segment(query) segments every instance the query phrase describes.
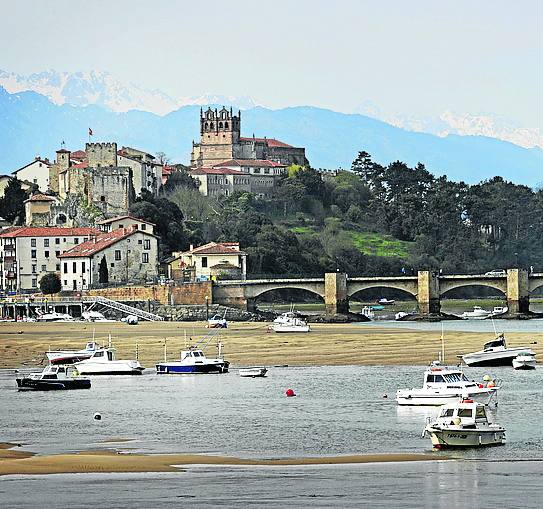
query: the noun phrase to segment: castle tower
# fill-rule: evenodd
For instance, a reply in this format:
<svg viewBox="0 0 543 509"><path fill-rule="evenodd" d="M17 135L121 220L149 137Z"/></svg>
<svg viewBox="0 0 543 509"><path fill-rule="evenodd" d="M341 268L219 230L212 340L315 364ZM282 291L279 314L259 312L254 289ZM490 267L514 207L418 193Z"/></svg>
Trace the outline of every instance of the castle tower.
<svg viewBox="0 0 543 509"><path fill-rule="evenodd" d="M88 161L88 166L92 168L105 167L117 167L117 144L113 142L111 143L87 143L85 149Z"/></svg>
<svg viewBox="0 0 543 509"><path fill-rule="evenodd" d="M59 182L60 174L68 169L70 165L70 158L71 152L63 148L56 151L56 159L54 164L49 167L49 189L55 193L59 193Z"/></svg>

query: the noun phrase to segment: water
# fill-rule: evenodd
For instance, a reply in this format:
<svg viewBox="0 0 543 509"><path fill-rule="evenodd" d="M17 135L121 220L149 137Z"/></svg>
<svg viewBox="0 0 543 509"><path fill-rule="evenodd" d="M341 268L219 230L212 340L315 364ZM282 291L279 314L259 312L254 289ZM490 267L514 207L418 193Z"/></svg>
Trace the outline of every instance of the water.
<svg viewBox="0 0 543 509"><path fill-rule="evenodd" d="M217 454L251 458L268 458L377 453L430 453L430 440L420 438L426 415L435 415L436 409L398 408L394 400L395 389L421 386L422 368L407 366L328 366L324 367L271 368L268 379L243 379L234 372L226 375L183 376L157 376L150 372L140 377L95 377L90 391L17 393L12 370L0 371L0 441L23 443L26 449L40 453L55 453L112 447L106 440L116 436L136 439L116 446L148 453L160 452ZM495 418L507 428L507 446L449 453L434 452L436 459L451 453L457 461L297 467L250 467L188 466L185 472L162 474L79 474L44 476L7 476L0 479L0 500L2 507L32 507L47 501L47 507L160 507L177 503L194 507L223 506L318 507L367 505L373 507L492 507L496 505L538 507L538 499L543 493L543 429L538 421L543 413L543 370L518 372L508 368L467 368L466 375L477 380L489 372L504 381ZM283 391L291 386L299 397L286 399ZM92 419L95 412L102 413L102 421ZM522 486L520 504L517 486Z"/></svg>

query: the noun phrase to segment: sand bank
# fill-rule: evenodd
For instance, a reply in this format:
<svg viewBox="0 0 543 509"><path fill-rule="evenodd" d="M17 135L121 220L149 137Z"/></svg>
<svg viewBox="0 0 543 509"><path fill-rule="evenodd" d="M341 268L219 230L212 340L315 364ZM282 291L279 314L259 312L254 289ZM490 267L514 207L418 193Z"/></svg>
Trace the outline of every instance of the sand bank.
<svg viewBox="0 0 543 509"><path fill-rule="evenodd" d="M25 457L0 457L0 475L26 475L72 473L116 473L139 472L171 472L180 471L182 466L187 465L255 466L290 466L346 464L441 460L448 458L431 454L379 454L277 459L247 459L231 457L199 455L193 454L149 455L125 453L110 451L94 451L70 454L35 456L30 453ZM10 452L4 448L1 452ZM8 446L13 444L4 444Z"/></svg>

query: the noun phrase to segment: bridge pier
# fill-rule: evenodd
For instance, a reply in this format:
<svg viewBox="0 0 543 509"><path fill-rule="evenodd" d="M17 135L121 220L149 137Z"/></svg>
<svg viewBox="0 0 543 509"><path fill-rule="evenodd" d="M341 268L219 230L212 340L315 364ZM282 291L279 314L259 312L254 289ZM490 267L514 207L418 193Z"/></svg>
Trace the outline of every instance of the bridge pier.
<svg viewBox="0 0 543 509"><path fill-rule="evenodd" d="M417 297L419 312L420 315L425 316L439 314L440 312L440 303L439 280L436 274L430 271L418 271L418 288Z"/></svg>
<svg viewBox="0 0 543 509"><path fill-rule="evenodd" d="M331 316L339 314L347 314L349 311L349 301L347 289L347 275L344 273L335 272L337 273L326 273L325 275L324 296L326 315Z"/></svg>
<svg viewBox="0 0 543 509"><path fill-rule="evenodd" d="M529 313L529 280L528 271L521 269L509 269L507 272L507 296L508 314L512 316Z"/></svg>

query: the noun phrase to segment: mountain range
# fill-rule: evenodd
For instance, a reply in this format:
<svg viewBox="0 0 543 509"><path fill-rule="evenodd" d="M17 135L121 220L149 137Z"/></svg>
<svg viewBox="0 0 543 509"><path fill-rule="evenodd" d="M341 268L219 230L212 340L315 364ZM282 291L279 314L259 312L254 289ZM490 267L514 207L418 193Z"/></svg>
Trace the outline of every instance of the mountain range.
<svg viewBox="0 0 543 509"><path fill-rule="evenodd" d="M447 174L451 179L472 183L498 175L518 183L535 186L542 182L543 150L539 148L525 148L512 143L488 137L451 134L441 136L407 130L361 114L347 114L309 106L301 106L272 110L258 105L242 111L242 134L273 137L296 146L304 146L309 160L314 167L332 169L340 167L349 168L358 151L364 150L370 153L376 161L383 163L400 160L412 165L422 162L435 175ZM104 95L100 104L71 104L66 99L68 92L55 102L44 95L31 91L11 93L0 87L0 173L7 174L29 162L37 155L52 158L63 140L71 151L84 148L89 126L94 130L93 141L115 141L120 145L134 146L150 152L164 151L172 161L185 163L189 161L192 140L197 141L199 136L199 106L193 104L180 107L164 115L131 109L127 111L114 111L106 106ZM222 98L210 102L231 104ZM83 94L74 92L74 101Z"/></svg>

